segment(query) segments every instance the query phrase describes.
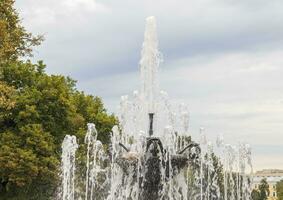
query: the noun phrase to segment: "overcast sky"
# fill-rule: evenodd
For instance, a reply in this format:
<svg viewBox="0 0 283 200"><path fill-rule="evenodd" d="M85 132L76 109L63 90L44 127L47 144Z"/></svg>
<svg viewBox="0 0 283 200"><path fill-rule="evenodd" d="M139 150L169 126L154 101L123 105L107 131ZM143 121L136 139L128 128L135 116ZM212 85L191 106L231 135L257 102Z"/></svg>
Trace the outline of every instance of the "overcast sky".
<svg viewBox="0 0 283 200"><path fill-rule="evenodd" d="M121 95L130 94L139 87L139 72L138 65L144 32L145 18L152 15L156 16L158 24L159 46L163 55L164 61L161 66L161 87L167 91L172 99L189 104L191 119L190 129L193 136L197 139L199 126L204 126L209 139L214 139L218 134L222 134L228 143L235 143L239 140L251 143L253 149L255 169L270 168L283 168L283 22L283 0L146 0L142 1L128 0L48 0L44 1L32 0L18 1L16 4L24 23L28 30L36 34L45 34L46 41L35 52L35 60L43 59L47 66L48 73L68 75L77 80L79 89L91 94L101 96L109 112L116 112Z"/></svg>

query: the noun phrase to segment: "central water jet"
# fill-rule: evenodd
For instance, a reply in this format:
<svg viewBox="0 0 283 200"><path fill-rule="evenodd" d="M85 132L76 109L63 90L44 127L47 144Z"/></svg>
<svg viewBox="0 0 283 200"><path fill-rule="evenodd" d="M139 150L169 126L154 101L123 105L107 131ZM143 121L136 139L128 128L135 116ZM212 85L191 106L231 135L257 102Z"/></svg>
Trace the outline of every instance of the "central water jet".
<svg viewBox="0 0 283 200"><path fill-rule="evenodd" d="M140 63L142 85L141 86L139 110L130 114L138 116L137 119L148 115L148 135L144 131L140 131L145 138L145 142L140 144L140 148L136 150L135 155L137 155L134 160L129 155L129 151L125 144L119 143L120 146L128 152L120 156L119 155L115 161L123 170L125 179L131 178L132 182L132 186L137 185L137 195L139 200L155 200L168 198L169 194L168 195L169 190L165 186L174 179L174 176L178 175L182 169L186 167L189 163L198 158L197 155L200 151L198 144L191 142L178 151L174 145L173 141L168 141L171 143L166 143L166 137L178 137L178 133L176 127L172 127L172 124L160 121L160 116L164 116L161 105L166 106L166 102L161 98L163 93L159 91L159 87L157 75L159 66L161 59L160 53L158 50L158 44L155 17L150 17L146 19L146 26L142 51L142 57ZM173 129L171 135L166 135L161 131L171 126ZM162 124L159 124L158 129L153 125L157 125L154 119L155 116ZM184 154L185 151L191 152L193 148L197 149L194 154ZM160 134L155 136L155 129ZM129 136L129 131L124 133ZM138 120L134 123L141 123ZM173 113L167 113L167 116L171 114ZM134 135L138 135L138 133L133 133ZM165 149L163 143L163 142L165 142ZM138 143L141 141L134 141ZM142 114L139 116L139 112ZM144 130L141 126L141 130Z"/></svg>

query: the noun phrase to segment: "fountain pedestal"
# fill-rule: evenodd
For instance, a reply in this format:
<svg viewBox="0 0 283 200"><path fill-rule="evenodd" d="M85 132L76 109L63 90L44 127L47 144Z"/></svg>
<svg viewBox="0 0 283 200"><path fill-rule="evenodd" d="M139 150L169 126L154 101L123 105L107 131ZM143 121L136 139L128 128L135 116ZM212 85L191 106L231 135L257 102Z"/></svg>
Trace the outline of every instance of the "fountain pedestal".
<svg viewBox="0 0 283 200"><path fill-rule="evenodd" d="M115 161L121 168L125 176L133 176L134 179L139 182L139 200L157 200L161 199L161 196L167 196L162 193L163 189L163 184L168 181L175 176L180 173L181 170L189 165L192 160L198 159L198 155L195 153L191 153L187 156L182 154L187 150L191 151L190 150L195 147L200 154L200 149L197 143L193 143L189 144L186 148L174 155L171 155L163 149L162 143L160 139L156 137L148 137L146 142L145 153L141 154L135 154L127 151L126 155L120 157ZM137 177L137 172L138 170L143 173L139 173L139 177ZM121 144L120 144L126 150L128 149ZM134 158L131 154L135 155Z"/></svg>

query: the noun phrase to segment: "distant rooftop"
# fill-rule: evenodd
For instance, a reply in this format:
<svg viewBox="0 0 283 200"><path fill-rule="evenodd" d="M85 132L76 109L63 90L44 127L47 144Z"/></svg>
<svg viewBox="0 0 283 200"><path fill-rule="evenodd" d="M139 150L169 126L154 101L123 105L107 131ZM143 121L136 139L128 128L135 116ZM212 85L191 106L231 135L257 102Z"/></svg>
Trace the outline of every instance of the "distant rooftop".
<svg viewBox="0 0 283 200"><path fill-rule="evenodd" d="M279 181L282 180L283 180L283 170L277 169L263 169L263 170L255 172L254 175L254 182L259 182L264 178L268 179L267 180L267 182L274 182L274 183Z"/></svg>
<svg viewBox="0 0 283 200"><path fill-rule="evenodd" d="M264 176L275 175L282 175L283 177L283 170L277 169L264 169L260 171L258 171L253 175L258 176L256 175L260 176Z"/></svg>

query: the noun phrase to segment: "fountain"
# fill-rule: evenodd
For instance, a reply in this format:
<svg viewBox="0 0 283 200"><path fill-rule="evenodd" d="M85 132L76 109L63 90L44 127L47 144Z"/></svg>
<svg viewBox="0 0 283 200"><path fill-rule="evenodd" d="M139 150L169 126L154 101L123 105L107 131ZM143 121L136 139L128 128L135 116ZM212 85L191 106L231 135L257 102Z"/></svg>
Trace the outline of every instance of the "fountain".
<svg viewBox="0 0 283 200"><path fill-rule="evenodd" d="M146 21L146 27L140 64L141 76L141 86L139 92L135 91L133 95L134 96L131 102L127 96L122 97L120 112L120 120L122 130L118 145L122 148L115 148L117 151L113 160L123 171L122 183L114 184L118 186L112 190L117 190L116 195L111 199L125 199L129 198L144 200L153 200L169 198L170 192L176 191L182 196L186 196L186 191L182 189L183 185L182 180L176 178L190 163L194 163L198 158L198 154L200 151L199 145L191 141L185 143L185 141L180 141L182 135L187 134L188 124L188 112L185 105L180 105L179 110L175 111L169 101L166 93L159 90L158 75L158 70L161 59L161 55L158 49L158 45L156 29L156 22L154 17L149 17ZM130 191L124 197L122 191L120 192L121 187L123 190L130 187ZM182 144L178 146L178 141Z"/></svg>
<svg viewBox="0 0 283 200"><path fill-rule="evenodd" d="M103 146L97 139L97 132L94 124L88 124L88 130L85 137L86 155L85 190L75 192L74 186L75 152L78 147L74 136L66 136L62 146L63 150L62 160L63 180L63 194L61 199L66 200L82 199L89 200L187 200L220 200L225 199L248 200L250 195L249 178L246 174L246 164L251 166L250 151L248 145L239 145L238 152L230 145L226 145L220 138L217 142L217 147L223 151L222 166L214 153L213 144L207 140L202 127L199 144L193 141L189 133L189 116L188 107L184 104L176 105L171 103L166 92L159 90L158 72L162 57L158 49L158 44L155 17L147 17L140 62L141 82L139 91L134 91L132 97L126 96L121 97L119 116L120 125L113 127L110 148L110 156L104 151ZM224 186L221 185L221 165L224 169ZM238 155L238 167L234 168L236 161L236 155Z"/></svg>
<svg viewBox="0 0 283 200"><path fill-rule="evenodd" d="M66 135L63 141L62 146L62 177L63 175L62 181L63 179L62 185L63 189L62 190L62 200L74 200L75 198L75 168L76 170L75 161L75 154L78 147L75 136Z"/></svg>

